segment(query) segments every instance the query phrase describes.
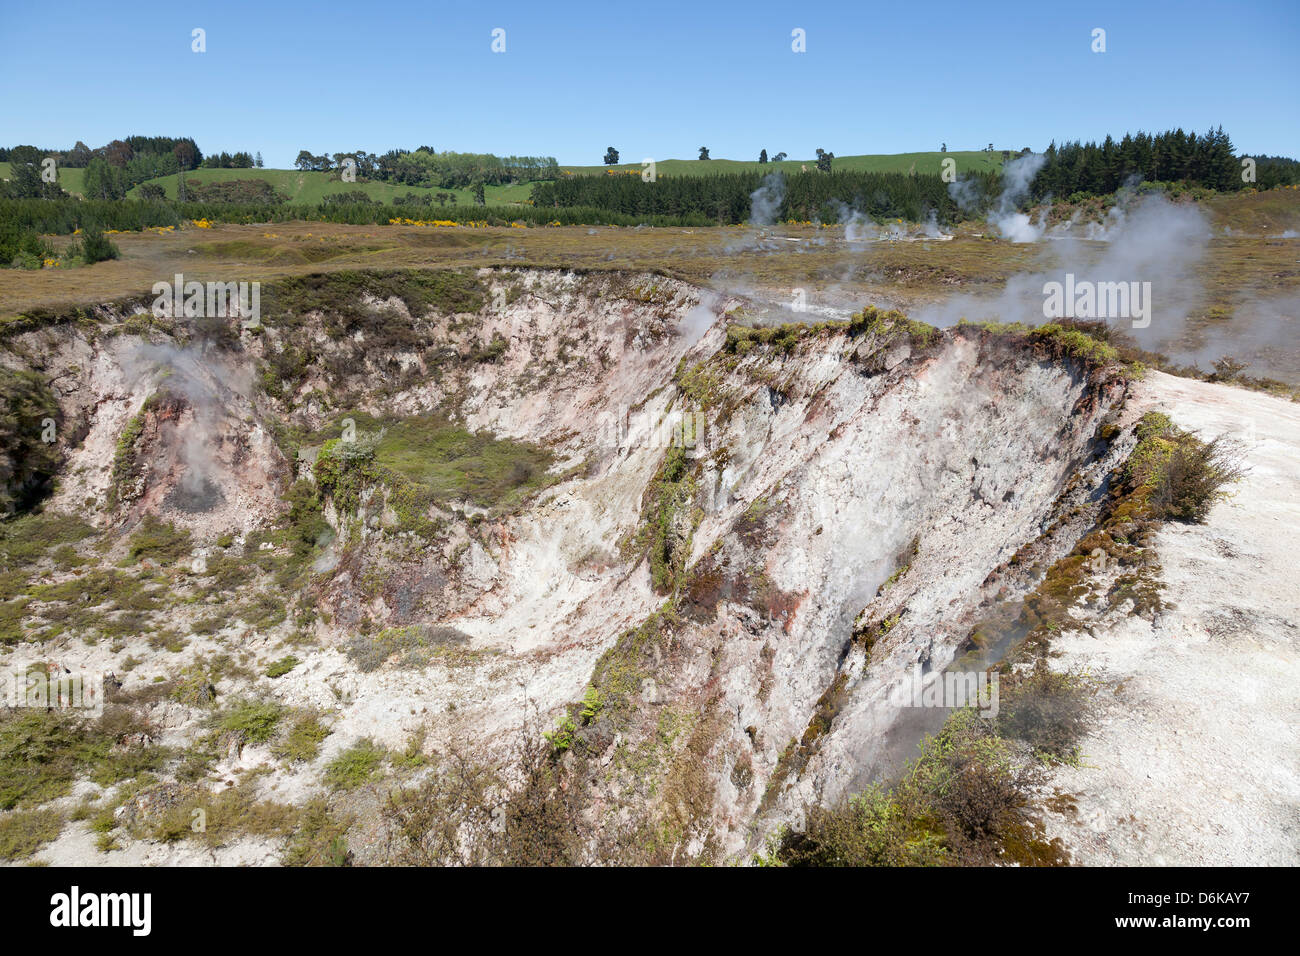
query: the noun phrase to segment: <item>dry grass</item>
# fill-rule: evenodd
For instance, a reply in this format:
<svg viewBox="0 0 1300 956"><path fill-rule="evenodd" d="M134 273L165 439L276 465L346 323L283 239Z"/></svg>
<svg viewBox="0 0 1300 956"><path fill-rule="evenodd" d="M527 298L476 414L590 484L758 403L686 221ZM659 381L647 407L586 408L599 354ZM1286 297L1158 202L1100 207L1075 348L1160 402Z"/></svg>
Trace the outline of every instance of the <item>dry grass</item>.
<svg viewBox="0 0 1300 956"><path fill-rule="evenodd" d="M154 282L170 278L177 270L196 280L265 280L323 270L404 267L555 266L584 269L660 270L693 281L728 285L727 276L786 293L795 286L836 287L859 304L884 297L909 305L983 287L996 288L1012 274L1033 267L1035 247L975 236L987 227L977 222L960 230L952 242L846 244L838 227L780 226L775 231L802 241L755 243L755 230L746 227L672 228L569 227L503 228L443 228L295 222L277 224L217 225L210 229L184 228L168 234L124 233L113 236L123 258L82 269L0 270L0 318L34 307L106 301L132 294L146 294ZM1206 274L1209 299L1224 302L1265 291L1273 294L1300 287L1295 241L1267 238L1300 224L1300 191L1281 190L1255 195L1217 197L1207 204L1216 233ZM1223 236L1223 226L1254 236Z"/></svg>

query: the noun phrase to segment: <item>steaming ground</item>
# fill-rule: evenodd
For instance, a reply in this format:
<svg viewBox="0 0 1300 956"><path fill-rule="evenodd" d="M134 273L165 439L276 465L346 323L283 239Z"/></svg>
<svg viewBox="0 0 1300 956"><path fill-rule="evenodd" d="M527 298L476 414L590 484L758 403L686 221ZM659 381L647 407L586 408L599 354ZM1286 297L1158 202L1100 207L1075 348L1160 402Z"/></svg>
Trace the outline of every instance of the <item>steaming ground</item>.
<svg viewBox="0 0 1300 956"><path fill-rule="evenodd" d="M593 808L585 861L602 863L602 841L641 852L624 828L675 821L676 833L650 860L744 859L754 837L798 816L808 799L833 799L866 782L897 709L884 705L881 690L918 660L940 666L955 656L977 607L997 588L993 572L1073 502L1062 487L1089 495L1106 473L1094 463L1096 430L1123 396L1122 383L1040 357L1025 345L973 330L949 333L924 346L883 331L854 336L843 326L809 333L791 349L759 345L729 353L724 346L730 316L752 304L658 277L484 271L485 304L519 293L507 309L402 320L424 322L429 340L506 341L498 360L453 362L390 393L360 393L351 408L417 415L434 408L455 409L469 428L545 444L566 476L519 508L489 517L442 509L447 526L425 545L385 527L387 509L345 526L333 500L325 505L341 544L320 555L303 601L319 611L307 622L259 617L215 590L204 608L207 568L173 574L166 622L190 637L181 650L161 652L141 636L87 643L69 631L29 648L70 668L122 673L124 693L139 693L203 656L237 653L247 669L213 675L217 705L245 697L328 715L330 733L308 767L284 765L265 742L215 752L201 786L216 789L264 764L258 797L293 801L330 792L321 775L327 763L363 738L398 753L413 742L429 754L464 745L476 760L501 760L521 733L536 741L595 680L598 660L627 661L603 687L613 702L584 733L580 757L592 766L583 776ZM128 420L143 422L131 447L140 467L122 497L96 515L106 528L128 532L149 514L189 529L195 549L211 550L218 535L242 538L275 521L284 502L256 494L287 485L291 463L267 442L270 395L251 406L234 373L249 352L203 353L119 334L90 363L80 329L30 333L52 363L68 368L67 402L88 409L88 431L51 506L75 514L85 501L108 498L116 444ZM653 483L668 452L653 441L608 444L603 426L635 410L653 425L688 395L700 394L708 414L702 460L687 499L674 506ZM456 629L464 655L408 662L387 651L363 667L354 647L366 633L402 634L409 623ZM653 554L679 562L689 594L670 633L644 647L633 636L665 602L653 588ZM141 704L166 745L184 751L210 718L202 706L170 698ZM895 613L908 612L872 651L849 652L859 612ZM360 862L383 861L369 837L384 790L377 784L352 847ZM823 734L806 734L830 685L842 691L844 716ZM55 861L85 842L78 822L39 859ZM364 360L389 370L406 346L373 344ZM348 388L316 371L295 386L303 394ZM663 529L661 551L639 551L634 542L641 528ZM266 673L292 640L298 665L278 677ZM806 737L806 765L791 771L781 754ZM299 597L271 589L263 596L291 611ZM357 370L356 387L374 388L379 376ZM275 583L248 581L239 600ZM106 562L122 560L127 543L119 540ZM200 460L189 449L195 440L211 454ZM652 525L646 502L664 509Z"/></svg>
<svg viewBox="0 0 1300 956"><path fill-rule="evenodd" d="M965 321L1040 325L1064 318L1101 319L1145 349L1164 354L1176 364L1208 370L1226 356L1243 364L1246 376L1300 384L1300 295L1270 281L1254 283L1251 289L1226 290L1210 280L1216 258L1210 245L1216 233L1210 214L1202 204L1172 201L1161 194L1121 190L1114 205L1100 221L1084 221L1079 214L1049 227L1045 206L1033 221L1014 207L1028 192L1016 165L1039 157L1027 156L1008 165L1008 178L988 222L991 239L1006 240L1023 248L1014 270L990 289L990 283L956 284L957 292L936 283L920 298L881 275L883 246L917 242L940 268L947 257L942 244L954 239L934 223L877 225L857 210L841 204L839 226L813 237L789 237L772 221L784 187L779 177L770 176L753 195L755 214L750 230L727 243L728 255L760 253L796 258L815 250L833 249L846 263L837 277L783 289L723 267L711 279L713 288L770 302L771 312L752 318L763 324L845 317L863 305L863 278L870 283L870 302L884 308L901 308L914 318L944 329ZM1049 303L1048 289L1068 283L1071 288L1121 283L1134 294L1127 309L1110 312L1102 296L1085 312L1075 298ZM1269 274L1275 280L1290 275L1274 263ZM965 183L954 183L952 192L960 200ZM1248 265L1255 254L1243 249L1244 261ZM1260 235L1275 245L1285 240Z"/></svg>
<svg viewBox="0 0 1300 956"><path fill-rule="evenodd" d="M1300 861L1300 757L1294 736L1300 721L1300 599L1294 546L1300 521L1300 406L1249 391L1153 373L1136 389L1134 413L1150 408L1168 412L1175 422L1206 437L1227 433L1243 441L1249 472L1230 499L1215 506L1206 525L1167 525L1157 538L1167 601L1175 605L1152 625L1137 616L1123 616L1094 636L1079 631L1055 637L1056 668L1087 670L1099 685L1100 712L1082 745L1082 765L1058 769L1049 787L1074 799L1055 803L1070 808L1048 817L1049 829L1069 845L1077 862L1087 865L1297 865Z"/></svg>
<svg viewBox="0 0 1300 956"><path fill-rule="evenodd" d="M1032 221L1029 215L1019 211L1019 207L1028 197L1033 179L1046 160L1043 155L1030 153L1005 163L1002 169L1003 189L992 209L987 214L988 222L1005 238L1018 243L1037 241L1043 234L1045 215L1037 221ZM949 184L949 193L963 210L972 210L978 198L970 181Z"/></svg>
<svg viewBox="0 0 1300 956"><path fill-rule="evenodd" d="M1038 243L1031 267L1010 278L998 294L961 294L917 311L915 317L944 328L964 319L1022 323L1035 326L1061 317L1102 318L1132 334L1146 349L1170 349L1183 339L1189 315L1202 303L1204 288L1198 271L1205 261L1211 233L1207 215L1195 205L1173 203L1158 194L1129 199L1114 208L1102 228L1075 231L1071 223L1055 229L1052 240ZM1063 282L1068 274L1078 283L1150 283L1151 295L1145 315L1077 314L1071 301L1062 313L1046 314L1046 284ZM1037 242L1044 237L1042 231L1029 236L1003 220L999 226L1003 235L1017 242Z"/></svg>
<svg viewBox="0 0 1300 956"><path fill-rule="evenodd" d="M978 354L957 332L931 366L898 346L874 356L824 341L792 358L752 359L719 380L734 396L734 459L715 478L735 499L704 516L691 556L696 561L721 544L728 568L763 582L769 606L724 600L674 647L647 705L703 716L722 699L713 746L697 763L716 778L713 829L737 860L784 745L800 737L836 670L844 635L918 530L926 537L915 571L886 597L909 614L869 668L855 657L846 671L852 696L820 750L780 795L764 826L795 818L804 799L830 799L858 788L914 740L893 740L874 702L884 679L919 657L942 663L989 569L1046 518L1059 485L1041 464L1074 470L1104 408L1078 403L1067 427L1051 418L1080 401L1080 385L1046 367ZM1071 795L1075 807L1049 819L1080 863L1296 863L1300 785L1293 738L1299 614L1288 550L1299 516L1300 421L1293 405L1237 389L1150 374L1125 416L1159 405L1185 427L1248 437L1251 475L1204 527L1165 529L1159 541L1168 599L1178 606L1152 625L1123 616L1097 632L1058 637L1059 666L1088 669L1101 683L1102 706L1079 767L1055 770L1047 791ZM639 623L657 606L644 565L623 568L612 543L634 530L657 456L620 450L586 475L540 498L535 509L470 542L457 575L457 622L484 655L482 666L358 674L332 632L284 679L221 687L224 698L248 690L301 706L340 709L316 768L363 735L397 751L417 733L501 740L535 710L545 723L581 693L612 636ZM651 417L665 414L671 370L720 347L724 315L750 325L845 317L864 305L858 276L891 241L945 242L929 228L879 228L848 216L844 235L778 236L779 181L768 179L755 198L756 221L725 252L787 260L835 246L850 253L851 265L804 286L805 300L752 274L715 273L711 291L642 276L655 301L589 294L573 273L523 277L530 292L504 316L476 316L471 328L508 337L511 350L455 387L424 384L393 399L392 411L411 415L456 394L471 427L563 443L566 464L582 458L575 434L646 399ZM250 381L205 353L128 342L93 356L86 343L71 341L66 361L96 371L76 402L93 403L98 422L61 483L57 503L68 507L103 494L121 426L162 386L186 399L180 413L158 412L144 486L132 515L159 512L209 539L219 530L247 531L277 511L266 476L285 470L253 412ZM1080 279L1125 280L1154 275L1158 294L1145 346L1189 339L1188 317L1200 300L1211 228L1200 208L1134 196L1098 225L990 220L1027 267L991 295L958 294L911 315L947 327L962 318L1042 323L1042 285L1072 270ZM1285 292L1237 301L1233 321L1201 333L1200 362L1228 353L1300 376L1294 329L1298 297ZM216 855L136 842L105 857L79 823L37 856L47 862L274 863L273 846L234 842ZM236 637L259 671L285 651L280 636L247 632L196 640L186 653L216 653ZM269 796L296 801L320 791L312 770L279 771L266 784ZM779 503L760 552L737 522L770 497ZM873 303L906 308L916 292L883 276ZM272 757L252 746L216 770L225 780ZM87 662L115 668L123 656L160 657L141 640ZM167 711L169 742L184 744L193 716ZM623 764L629 740L616 738L602 760ZM945 498L920 479L935 467L945 476ZM543 388L530 376L540 358L550 380ZM321 557L317 573L334 571L336 554ZM587 330L578 343L558 344L573 329ZM590 376L567 367L569 349Z"/></svg>

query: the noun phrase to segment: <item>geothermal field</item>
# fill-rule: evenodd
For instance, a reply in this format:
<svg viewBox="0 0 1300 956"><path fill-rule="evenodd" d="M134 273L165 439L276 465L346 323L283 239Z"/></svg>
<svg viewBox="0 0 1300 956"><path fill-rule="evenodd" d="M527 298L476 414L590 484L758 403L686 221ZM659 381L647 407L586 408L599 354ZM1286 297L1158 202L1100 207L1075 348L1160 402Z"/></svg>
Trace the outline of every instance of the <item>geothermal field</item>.
<svg viewBox="0 0 1300 956"><path fill-rule="evenodd" d="M1300 574L1300 165L1295 132L1252 97L1225 101L1198 63L1244 70L1276 98L1295 90L1296 11L1261 2L1267 42L1228 15L1189 23L1127 8L1090 33L1061 12L1025 8L1015 43L968 12L821 10L836 26L775 23L775 40L702 11L717 46L663 31L681 12L563 14L574 40L532 11L493 27L445 10L427 56L364 21L304 23L277 9L182 31L162 13L128 37L118 21L87 10L91 32L161 45L159 77L123 76L110 97L52 78L45 109L21 102L0 148L0 864L12 881L6 921L184 939L199 900L265 900L214 926L334 936L322 899L390 917L425 912L431 885L387 868L482 868L583 867L850 868L895 921L929 925L934 900L970 901L975 867L1025 931L1249 928L1259 868L1300 865ZM854 38L927 37L915 88L866 93ZM299 64L350 64L330 107L302 99ZM656 72L653 93L629 79L671 43L699 67L692 83ZM0 48L20 66L49 26L17 14ZM977 71L1012 59L1041 81L1000 79L967 102ZM510 892L555 919L549 880ZM249 63L281 106L256 109ZM94 63L93 43L78 33L66 42ZM402 24L434 15L398 4Z"/></svg>

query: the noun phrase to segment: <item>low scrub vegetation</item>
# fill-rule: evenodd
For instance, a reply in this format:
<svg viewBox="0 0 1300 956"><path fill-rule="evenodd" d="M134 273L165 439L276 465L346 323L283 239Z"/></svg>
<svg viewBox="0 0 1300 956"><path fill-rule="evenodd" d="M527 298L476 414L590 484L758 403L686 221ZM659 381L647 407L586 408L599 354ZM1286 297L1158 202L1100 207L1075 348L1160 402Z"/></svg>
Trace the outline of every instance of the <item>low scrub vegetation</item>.
<svg viewBox="0 0 1300 956"><path fill-rule="evenodd" d="M441 314L478 311L483 305L484 290L476 278L468 273L444 270L383 270L345 271L318 273L278 280L269 288L265 308L273 318L293 324L300 323L309 313L318 312L325 316L327 332L337 338L358 332L383 331L378 326L391 324L391 316L375 313L365 305L365 298L384 300L395 298L401 301L412 316L420 317L432 311Z"/></svg>
<svg viewBox="0 0 1300 956"><path fill-rule="evenodd" d="M1051 865L1065 863L1064 852L1058 841L1047 841L1031 805L1033 769L1019 761L1014 746L972 708L953 713L939 734L922 742L921 755L911 763L899 783L889 789L874 787L832 808L811 807L803 832L783 831L760 862L794 866L988 865L992 864Z"/></svg>
<svg viewBox="0 0 1300 956"><path fill-rule="evenodd" d="M925 323L913 320L896 310L881 310L873 306L868 306L852 317L849 326L850 335L870 335L879 336L891 341L896 338L907 336L914 348L923 349L936 342L940 334L939 330Z"/></svg>
<svg viewBox="0 0 1300 956"><path fill-rule="evenodd" d="M161 767L168 753L151 742L155 732L127 708L108 706L101 718L91 721L52 710L25 708L0 712L0 810L37 806L67 793L75 779L84 776L101 785L107 786Z"/></svg>
<svg viewBox="0 0 1300 956"><path fill-rule="evenodd" d="M438 530L429 517L431 506L453 500L466 500L480 507L508 511L556 478L548 472L554 456L542 447L460 428L435 415L388 421L377 431L360 433L354 443L331 437L324 444L315 462L315 476L320 495L330 496L341 513L354 514L361 506L363 490L377 486L388 490L387 503L397 518L397 528L429 536ZM375 423L373 419L357 415L357 427Z"/></svg>
<svg viewBox="0 0 1300 956"><path fill-rule="evenodd" d="M1005 738L1019 740L1031 747L1038 758L1046 762L1074 763L1078 758L1078 744L1084 732L1092 698L1092 687L1079 675L1055 671L1040 661L1023 673L1008 672L1001 675L1000 708L994 724L997 733Z"/></svg>
<svg viewBox="0 0 1300 956"><path fill-rule="evenodd" d="M293 722L286 734L271 748L279 759L289 762L307 762L315 759L319 753L320 746L332 731L322 721L319 715L309 712L300 714Z"/></svg>
<svg viewBox="0 0 1300 956"><path fill-rule="evenodd" d="M347 656L364 672L374 671L390 660L394 660L396 667L421 669L435 661L452 664L473 661L478 655L469 649L470 637L454 627L431 625L411 625L383 629L375 634L357 634L346 647Z"/></svg>
<svg viewBox="0 0 1300 956"><path fill-rule="evenodd" d="M13 370L0 365L0 517L31 508L50 491L60 460L57 444L44 440L45 434L60 426L63 417L55 397L43 377L35 372Z"/></svg>
<svg viewBox="0 0 1300 956"><path fill-rule="evenodd" d="M675 444L669 447L659 470L644 495L642 524L632 544L634 548L644 548L648 554L653 588L660 593L672 592L681 581L689 552L691 535L698 520L695 503L696 483L694 463L689 460L683 446Z"/></svg>
<svg viewBox="0 0 1300 956"><path fill-rule="evenodd" d="M378 776L388 756L387 751L377 745L368 738L363 738L339 754L325 766L324 779L327 785L336 790L351 790L361 786Z"/></svg>
<svg viewBox="0 0 1300 956"><path fill-rule="evenodd" d="M1240 448L1231 440L1222 436L1206 441L1178 428L1164 413L1148 412L1137 427L1138 443L1125 468L1124 478L1128 486L1143 496L1156 518L1194 523L1204 522L1214 504L1229 496L1229 486L1244 477Z"/></svg>
<svg viewBox="0 0 1300 956"><path fill-rule="evenodd" d="M62 817L54 810L0 812L0 860L13 861L27 859L42 846L58 837L63 825Z"/></svg>
<svg viewBox="0 0 1300 956"><path fill-rule="evenodd" d="M727 329L724 350L741 356L758 346L769 346L787 355L793 354L800 342L827 330L847 328L847 322L826 321L812 324L800 322L765 326L730 325Z"/></svg>
<svg viewBox="0 0 1300 956"><path fill-rule="evenodd" d="M454 743L433 771L416 784L394 788L380 813L388 838L386 861L398 865L493 865L538 866L571 865L579 861L579 833L586 828L568 794L562 791L551 753L544 747L523 743L511 759L513 773L522 777L522 785L512 789L504 787L501 770L466 753Z"/></svg>
<svg viewBox="0 0 1300 956"><path fill-rule="evenodd" d="M187 530L177 528L172 524L163 522L151 514L146 517L129 541L129 553L131 557L139 559L148 558L167 564L174 564L179 562L190 554L192 549L190 534Z"/></svg>

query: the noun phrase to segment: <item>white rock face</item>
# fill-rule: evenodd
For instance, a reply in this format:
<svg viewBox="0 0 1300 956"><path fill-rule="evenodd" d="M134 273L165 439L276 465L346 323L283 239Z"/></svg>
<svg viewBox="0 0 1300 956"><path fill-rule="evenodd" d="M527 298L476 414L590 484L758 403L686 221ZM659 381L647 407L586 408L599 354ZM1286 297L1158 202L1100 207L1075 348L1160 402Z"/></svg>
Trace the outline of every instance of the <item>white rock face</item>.
<svg viewBox="0 0 1300 956"><path fill-rule="evenodd" d="M712 757L723 769L752 764L755 782L743 794L720 784L717 824L726 829L726 849L738 851L784 749L804 736L822 697L838 680L836 714L827 732L809 741L802 772L777 779L772 820L796 817L809 800L832 800L861 787L911 756L918 736L905 712L889 703L888 690L916 662L940 670L953 659L981 603L998 589L987 581L1018 549L1038 538L1066 485L1090 457L1094 432L1118 395L1088 384L1061 366L1006 353L975 336L953 335L882 374L866 375L850 358L858 343L833 334L777 364L767 355L742 362L734 374L737 390L749 389L745 404L710 434L710 447L728 448L732 457L718 478L725 504L702 519L692 546L697 559L722 541L721 556L733 566L757 563L781 599L778 613L760 613L738 602L719 601L712 618L698 623L680 638L687 659L671 697L700 697L724 717ZM870 616L901 616L872 652L870 663L851 642L854 621L867 606ZM750 506L765 499L771 506L762 545L737 545L734 529ZM781 391L752 383L765 370L775 372ZM877 600L877 588L904 564L909 569Z"/></svg>
<svg viewBox="0 0 1300 956"><path fill-rule="evenodd" d="M562 478L515 513L485 517L467 504L445 507L446 540L385 563L390 501L360 534L367 567L343 559L340 547L317 561L313 599L330 612L290 673L217 689L331 712L331 730L315 768L363 736L396 750L420 733L430 754L461 746L485 761L501 760L524 732L536 737L587 690L603 654L622 662L634 691L616 716L612 706L582 732L565 766L585 774L594 847L645 818L671 821L665 858L740 856L780 822L796 820L809 802L836 799L890 773L917 743L916 715L890 704L888 691L918 663L937 671L955 659L982 607L1023 594L1035 581L1010 560L1025 548L1052 559L1072 548L1097 490L1122 451L1095 437L1120 404L1122 386L974 329L950 329L925 346L898 334L851 336L841 327L806 335L788 351L772 345L726 352L726 311L745 304L660 277L588 276L519 270L481 273L498 308L438 319L429 335L439 345L468 351L500 337L508 344L494 361L466 363L387 392L365 390L365 378L390 358L402 369L419 369L418 354L370 355L358 370L359 410L377 416L442 412L469 428L552 448ZM227 510L198 516L167 510L175 473L162 468L132 507L181 522L203 537L233 527L242 533L276 520L291 473L260 420L268 408L225 367L200 373L222 400L210 412L221 452L212 459ZM56 506L69 510L107 488L117 434L151 391L119 353L100 352L91 364L74 336L58 346L90 368L77 387L101 399ZM672 595L656 592L640 538L676 416L702 413L692 496L672 517L671 535L683 564ZM454 627L469 638L463 660L361 671L343 650L366 614L379 626L415 623ZM263 670L284 651L286 626L194 640L184 656L235 642ZM108 671L131 653L149 662L129 679L143 683L166 666L144 641L80 652ZM307 772L280 768L267 775L267 791L304 799L323 791ZM626 635L675 599L675 616L640 645ZM854 629L892 621L868 653ZM154 447L165 457L180 438L159 430ZM379 594L358 593L365 575L379 579ZM172 714L169 733L199 727Z"/></svg>
<svg viewBox="0 0 1300 956"><path fill-rule="evenodd" d="M1300 579L1296 559L1296 532L1300 525L1300 407L1291 402L1237 388L1152 373L1137 386L1133 413L1156 409L1205 439L1224 434L1240 442L1248 471L1227 500L1215 505L1205 525L1168 525L1157 535L1166 602L1172 605L1154 624L1122 613L1094 625L1095 637L1078 631L1056 637L1054 667L1088 670L1099 686L1100 713L1081 746L1082 766L1058 768L1049 782L1048 792L1071 795L1075 809L1048 817L1053 836L1060 836L1084 865L1296 865L1300 859L1300 753L1295 744L1300 721Z"/></svg>

